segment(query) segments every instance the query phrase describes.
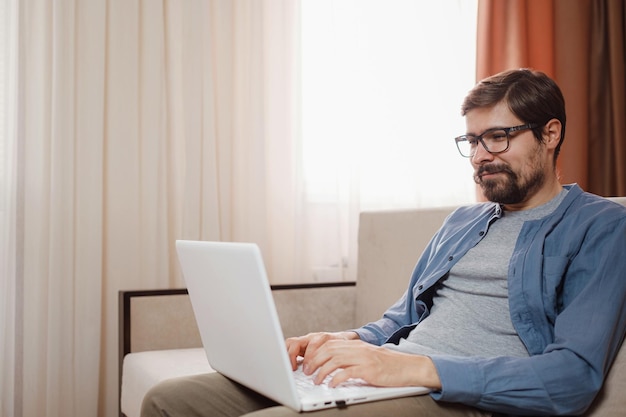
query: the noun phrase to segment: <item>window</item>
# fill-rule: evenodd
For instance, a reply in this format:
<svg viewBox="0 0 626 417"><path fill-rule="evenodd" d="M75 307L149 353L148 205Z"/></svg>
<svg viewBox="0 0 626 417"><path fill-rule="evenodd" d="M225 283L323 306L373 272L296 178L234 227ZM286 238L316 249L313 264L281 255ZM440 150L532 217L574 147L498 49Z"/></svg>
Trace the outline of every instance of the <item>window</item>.
<svg viewBox="0 0 626 417"><path fill-rule="evenodd" d="M309 224L309 241L318 252L313 257L318 268L318 280L352 279L355 275L354 266L356 239L358 212L365 210L440 206L474 202L475 193L471 167L466 159L459 157L453 138L465 132L465 123L460 114L461 101L475 82L476 1L459 0L425 1L403 0L303 0L301 12L302 173ZM340 261L335 254L339 251L345 254Z"/></svg>
<svg viewBox="0 0 626 417"><path fill-rule="evenodd" d="M458 157L453 138L466 130L460 113L461 100L475 82L476 2L467 0L427 2L411 0L304 0L302 7L302 75L303 171L309 197L314 200L335 199L332 193L343 188L352 179L359 179L358 193L364 206L413 206L455 203L472 199L474 191L469 164Z"/></svg>

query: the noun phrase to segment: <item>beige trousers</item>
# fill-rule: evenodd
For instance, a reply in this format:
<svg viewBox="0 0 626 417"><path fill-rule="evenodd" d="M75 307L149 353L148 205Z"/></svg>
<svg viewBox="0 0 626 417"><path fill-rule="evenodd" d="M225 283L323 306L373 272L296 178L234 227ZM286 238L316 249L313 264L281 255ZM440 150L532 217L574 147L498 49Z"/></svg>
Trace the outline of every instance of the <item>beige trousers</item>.
<svg viewBox="0 0 626 417"><path fill-rule="evenodd" d="M492 414L461 405L449 404L436 402L428 395L417 396L352 405L345 408L334 408L301 414L287 407L281 405L236 383L217 373L211 373L164 381L150 390L143 401L141 417L215 417L219 416L276 417L298 416L323 417L366 417L371 416L416 417L492 416Z"/></svg>

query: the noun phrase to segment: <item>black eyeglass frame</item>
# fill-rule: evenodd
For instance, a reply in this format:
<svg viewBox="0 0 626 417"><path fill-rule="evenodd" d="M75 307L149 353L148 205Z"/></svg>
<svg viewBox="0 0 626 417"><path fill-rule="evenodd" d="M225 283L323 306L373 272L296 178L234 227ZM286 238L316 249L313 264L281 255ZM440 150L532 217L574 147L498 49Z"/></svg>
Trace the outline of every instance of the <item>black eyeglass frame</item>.
<svg viewBox="0 0 626 417"><path fill-rule="evenodd" d="M499 127L491 128L478 135L462 135L455 138L457 149L462 157L470 158L474 156L476 151L468 155L463 154L459 145L459 142L465 141L471 144L469 138L476 140L476 142L480 142L486 151L493 155L505 152L510 148L510 133L513 132L533 129L539 127L539 124L533 123L529 123L527 124L510 127ZM483 136L496 131L500 131L500 130L505 132L507 143L505 149L498 151L490 151L483 139Z"/></svg>

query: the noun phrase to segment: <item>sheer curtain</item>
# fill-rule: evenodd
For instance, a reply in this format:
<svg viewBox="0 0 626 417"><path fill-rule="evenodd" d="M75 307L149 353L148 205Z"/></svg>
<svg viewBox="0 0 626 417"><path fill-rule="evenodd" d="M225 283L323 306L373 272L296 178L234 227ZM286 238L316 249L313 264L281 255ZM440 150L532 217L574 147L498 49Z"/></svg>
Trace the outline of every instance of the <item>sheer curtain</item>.
<svg viewBox="0 0 626 417"><path fill-rule="evenodd" d="M304 208L302 216L306 231L308 274L313 281L355 280L359 211L378 209L400 209L461 204L475 201L475 186L469 161L458 154L453 138L466 130L464 120L460 115L460 105L466 93L475 83L476 2L450 0L431 2L407 0L304 0L302 8L302 167Z"/></svg>
<svg viewBox="0 0 626 417"><path fill-rule="evenodd" d="M294 236L291 208L293 159L281 156L291 153L295 119L294 34L298 3L290 0L247 1L197 0L178 2L145 0L49 1L25 0L15 4L11 20L16 30L19 53L18 79L24 80L18 100L3 91L3 103L10 112L18 108L21 158L16 160L14 134L2 135L2 264L1 321L2 413L8 416L115 416L118 411L118 339L117 294L120 289L183 287L174 250L176 238L256 241L262 246L272 270L290 269L284 275L294 279L292 259ZM3 86L16 86L13 79L3 78ZM22 184L14 177L18 160ZM15 262L24 268L17 273Z"/></svg>

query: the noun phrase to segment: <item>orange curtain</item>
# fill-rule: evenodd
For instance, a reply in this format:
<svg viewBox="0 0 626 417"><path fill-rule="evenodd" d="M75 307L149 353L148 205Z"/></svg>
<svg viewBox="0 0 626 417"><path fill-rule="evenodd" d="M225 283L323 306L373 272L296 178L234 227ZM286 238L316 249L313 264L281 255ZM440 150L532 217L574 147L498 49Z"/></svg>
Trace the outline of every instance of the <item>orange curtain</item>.
<svg viewBox="0 0 626 417"><path fill-rule="evenodd" d="M626 55L624 26L625 10L623 0L479 0L477 47L477 79L508 69L526 67L545 72L559 83L565 97L568 118L566 137L558 162L562 183L576 182L589 191L605 196L626 195L626 110L624 106L625 86L624 64Z"/></svg>
<svg viewBox="0 0 626 417"><path fill-rule="evenodd" d="M477 76L479 80L504 70L525 67L530 67L541 70L550 76L554 77L554 29L553 25L554 5L554 0L479 0L478 15Z"/></svg>
<svg viewBox="0 0 626 417"><path fill-rule="evenodd" d="M626 7L623 0L603 0L593 2L592 7L590 60L589 58L590 84L588 103L590 116L589 137L589 190L602 195L626 195L626 74L625 70L626 56L626 30L624 26L626 21Z"/></svg>

